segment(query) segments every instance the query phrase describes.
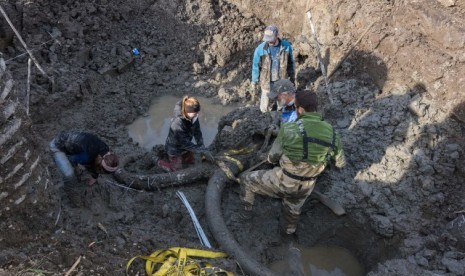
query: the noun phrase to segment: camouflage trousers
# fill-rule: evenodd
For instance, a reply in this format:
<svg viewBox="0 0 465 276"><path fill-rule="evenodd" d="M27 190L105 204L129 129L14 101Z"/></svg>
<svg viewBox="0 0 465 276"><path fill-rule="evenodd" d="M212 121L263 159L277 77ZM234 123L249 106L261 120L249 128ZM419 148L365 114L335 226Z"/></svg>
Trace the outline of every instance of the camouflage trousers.
<svg viewBox="0 0 465 276"><path fill-rule="evenodd" d="M261 170L245 173L240 176L241 190L241 199L246 206L251 206L254 204L255 194L258 194L282 199L282 217L284 225L282 225L287 234L291 234L295 232L301 211L301 209L306 200L313 190L316 180L304 181L296 180L284 175L281 167L276 167L271 170Z"/></svg>

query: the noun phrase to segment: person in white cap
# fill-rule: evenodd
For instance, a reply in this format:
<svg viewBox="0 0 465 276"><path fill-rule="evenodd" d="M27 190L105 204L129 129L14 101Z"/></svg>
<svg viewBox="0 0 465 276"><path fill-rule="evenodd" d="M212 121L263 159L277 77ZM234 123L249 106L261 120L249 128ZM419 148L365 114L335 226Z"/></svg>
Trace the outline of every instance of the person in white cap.
<svg viewBox="0 0 465 276"><path fill-rule="evenodd" d="M298 116L296 111L295 104L295 94L296 90L293 84L290 80L286 79L282 79L275 82L269 94L270 101L276 102L276 107L273 107L272 110L276 108L277 113L280 125L290 122L295 122Z"/></svg>
<svg viewBox="0 0 465 276"><path fill-rule="evenodd" d="M294 62L291 44L286 40L278 38L278 29L275 25L271 25L265 28L263 42L255 49L252 64L252 89L254 94L258 89L258 82L260 82L261 93L260 100L260 109L263 113L271 110L272 103L268 97L273 83L281 79L288 79L294 84L295 76Z"/></svg>

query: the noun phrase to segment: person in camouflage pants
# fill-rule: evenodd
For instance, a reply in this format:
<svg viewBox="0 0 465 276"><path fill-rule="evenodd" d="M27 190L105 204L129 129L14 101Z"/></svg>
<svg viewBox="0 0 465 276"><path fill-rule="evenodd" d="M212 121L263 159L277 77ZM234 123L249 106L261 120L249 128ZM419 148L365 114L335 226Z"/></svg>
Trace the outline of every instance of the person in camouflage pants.
<svg viewBox="0 0 465 276"><path fill-rule="evenodd" d="M324 170L330 160L334 162L336 167L340 168L345 165L345 158L340 138L331 125L323 120L321 114L317 113L318 103L316 93L308 90L301 90L296 92L295 101L296 109L299 116L296 122L287 123L282 126L267 156L268 162L280 164L270 170L261 170L244 173L240 175L241 191L241 199L244 204L244 210L243 217L251 217L252 206L254 202L255 194L259 194L282 199L282 231L287 234L293 234L296 230L302 206L314 188L317 176Z"/></svg>

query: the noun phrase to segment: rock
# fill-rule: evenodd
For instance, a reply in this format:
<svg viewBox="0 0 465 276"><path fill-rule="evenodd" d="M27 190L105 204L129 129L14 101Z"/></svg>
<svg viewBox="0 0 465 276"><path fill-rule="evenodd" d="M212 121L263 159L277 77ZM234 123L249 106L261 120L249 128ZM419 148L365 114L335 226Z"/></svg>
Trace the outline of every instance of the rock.
<svg viewBox="0 0 465 276"><path fill-rule="evenodd" d="M415 116L420 117L424 117L426 114L429 106L421 102L421 97L418 95L414 97L414 98L408 106L408 110Z"/></svg>
<svg viewBox="0 0 465 276"><path fill-rule="evenodd" d="M403 242L405 247L408 252L417 252L424 246L424 242L425 242L421 237L417 236L412 236L414 237L409 237L404 240Z"/></svg>
<svg viewBox="0 0 465 276"><path fill-rule="evenodd" d="M461 249L465 249L465 216L464 214L460 214L459 216L447 224L447 229L452 236L456 239L457 239L457 247Z"/></svg>
<svg viewBox="0 0 465 276"><path fill-rule="evenodd" d="M340 120L337 122L337 126L340 128L345 128L349 126L350 122L348 117L344 117L344 118Z"/></svg>
<svg viewBox="0 0 465 276"><path fill-rule="evenodd" d="M429 263L427 259L419 254L417 254L416 256L415 254L415 259L416 263L420 265L420 266L427 267L428 267Z"/></svg>
<svg viewBox="0 0 465 276"><path fill-rule="evenodd" d="M372 217L374 229L376 232L385 237L392 237L393 235L393 225L389 218L379 215L373 215Z"/></svg>
<svg viewBox="0 0 465 276"><path fill-rule="evenodd" d="M441 263L451 272L456 274L457 275L465 275L465 255L464 257L462 252L462 254L455 252L450 251L445 253L443 259L442 257Z"/></svg>
<svg viewBox="0 0 465 276"><path fill-rule="evenodd" d="M165 218L168 216L170 209L169 205L165 203L162 207L162 217Z"/></svg>
<svg viewBox="0 0 465 276"><path fill-rule="evenodd" d="M443 5L443 6L447 7L451 7L455 6L456 2L456 0L439 0L437 1Z"/></svg>
<svg viewBox="0 0 465 276"><path fill-rule="evenodd" d="M371 185L364 181L359 181L361 182L357 182L357 184L360 189L362 193L365 197L369 197L371 195L373 191L373 187Z"/></svg>
<svg viewBox="0 0 465 276"><path fill-rule="evenodd" d="M198 63L194 63L193 66L193 70L194 74L198 75L203 73L204 71L202 66Z"/></svg>

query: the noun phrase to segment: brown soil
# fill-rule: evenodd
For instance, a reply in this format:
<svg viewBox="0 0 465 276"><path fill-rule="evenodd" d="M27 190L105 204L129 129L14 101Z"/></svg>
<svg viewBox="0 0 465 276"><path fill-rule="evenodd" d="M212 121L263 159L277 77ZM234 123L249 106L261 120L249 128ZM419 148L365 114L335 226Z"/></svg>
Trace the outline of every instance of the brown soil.
<svg viewBox="0 0 465 276"><path fill-rule="evenodd" d="M84 256L73 275L124 275L125 265L131 257L174 246L201 247L187 211L176 196L177 187L153 192L138 191L115 185L116 181L108 176L101 177L97 186L87 189L87 208L73 208L64 196L61 176L47 150L48 141L62 130L79 129L98 133L120 156L135 155L140 159L127 167L138 173L152 174L158 172L152 161L154 153L137 146L128 137L126 126L145 113L155 97L168 94L179 96L190 94L217 98L223 104L237 103L248 107L235 111L220 122L220 133L212 149L219 151L262 142L264 137L258 134L267 124L248 92L252 52L259 42L264 25L276 23L293 44L299 87L312 87L319 93L325 117L335 125L344 143L348 164L343 170L328 169L319 179L317 189L344 205L348 214L338 218L316 200L310 199L305 205L297 233L299 243L305 246L328 245L347 248L363 265L368 275L465 275L465 224L461 223L465 202L462 185L465 112L461 92L465 84L465 3L457 0L387 1L267 1L117 0L41 1L1 1L2 6L53 82L34 68L32 73L30 117L18 110L15 118L24 118L17 137L26 137L25 149L0 167L3 179L27 156L27 166L40 156L40 164L33 173L34 177L18 190L12 180L1 183L0 275L39 275L37 269L45 270L44 275L63 275L79 256ZM241 223L237 216L240 206L238 185L229 185L223 197L223 210L228 226L241 244L261 263L277 261L272 249L282 243L278 231L280 201L258 197L252 222ZM0 18L0 50L15 84L15 97L24 104L27 74L27 57L22 46L5 21ZM324 58L330 72L371 23L376 22L337 71L327 88L317 68L316 49L305 13L311 7ZM185 193L215 249L219 250L208 229L204 207L206 180L178 188ZM216 261L221 267L242 275L233 258ZM0 120L1 140L9 124ZM131 49L137 47L142 53L133 57ZM15 200L23 195L29 195L20 204ZM3 157L9 148L0 147ZM1 92L7 79L1 78ZM0 110L7 105L0 100Z"/></svg>

